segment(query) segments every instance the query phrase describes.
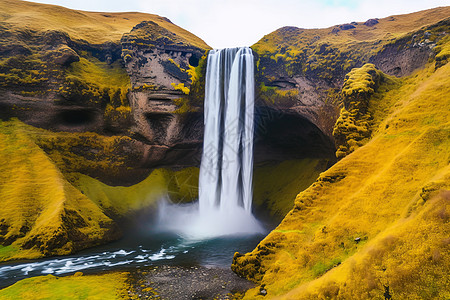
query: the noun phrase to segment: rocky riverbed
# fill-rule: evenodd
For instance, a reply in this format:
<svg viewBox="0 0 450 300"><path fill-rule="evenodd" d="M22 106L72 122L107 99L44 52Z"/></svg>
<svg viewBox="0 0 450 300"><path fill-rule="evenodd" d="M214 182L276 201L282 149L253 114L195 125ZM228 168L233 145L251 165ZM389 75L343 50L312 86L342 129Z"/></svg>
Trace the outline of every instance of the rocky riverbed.
<svg viewBox="0 0 450 300"><path fill-rule="evenodd" d="M189 266L185 267L177 266L156 266L150 268L140 269L130 275L132 287L128 293L132 298L147 299L183 300L188 299L235 299L248 289L254 287L254 284L244 279L239 277L227 268L211 268L200 266Z"/></svg>

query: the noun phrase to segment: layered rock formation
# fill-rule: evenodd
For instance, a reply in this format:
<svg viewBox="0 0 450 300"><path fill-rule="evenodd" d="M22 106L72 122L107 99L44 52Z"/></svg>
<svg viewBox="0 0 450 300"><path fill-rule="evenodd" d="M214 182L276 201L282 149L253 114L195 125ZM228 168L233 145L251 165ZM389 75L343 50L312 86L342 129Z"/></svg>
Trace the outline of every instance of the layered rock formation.
<svg viewBox="0 0 450 300"><path fill-rule="evenodd" d="M201 118L199 114L180 114L178 110L186 108L186 97L195 72L191 64L196 65L208 47L202 40L173 24L167 19L155 15L134 13L121 13L111 14L73 11L62 7L35 4L26 2L4 0L1 5L5 7L0 34L0 51L2 58L0 65L1 118L5 120L15 117L28 124L57 132L94 132L104 136L117 135L131 137L123 141L115 153L116 159L124 162L119 171L96 167L77 171L99 178L109 184L134 184L145 178L154 166L167 164L188 166L197 164L194 160L185 157L198 154L201 128L197 130ZM89 144L78 141L69 151L61 149L60 154L69 157L73 151L84 159L91 160L89 152L98 151ZM50 144L42 139L40 145L49 153L55 151ZM19 18L24 12L29 16L26 20ZM59 139L62 144L64 136L60 135ZM61 169L68 169L66 163ZM153 101L146 101L153 96ZM185 158L177 162L180 157Z"/></svg>
<svg viewBox="0 0 450 300"><path fill-rule="evenodd" d="M196 165L198 161L198 154L200 150L203 130L203 118L200 106L193 106L188 97L193 81L198 80L199 75L195 68L199 66L199 62L205 52L205 46L201 44L197 46L151 21L144 21L133 28L131 32L122 36L122 56L131 81L131 89L128 97L133 111L134 131L138 136L144 139L146 143L152 145L148 149L145 160L150 164L167 165L182 160L185 165Z"/></svg>

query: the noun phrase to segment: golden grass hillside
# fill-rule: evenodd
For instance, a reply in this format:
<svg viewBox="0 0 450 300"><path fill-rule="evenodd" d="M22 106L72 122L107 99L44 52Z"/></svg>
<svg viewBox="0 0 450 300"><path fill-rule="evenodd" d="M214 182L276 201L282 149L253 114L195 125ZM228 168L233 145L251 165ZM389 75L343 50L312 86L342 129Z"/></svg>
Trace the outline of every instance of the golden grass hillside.
<svg viewBox="0 0 450 300"><path fill-rule="evenodd" d="M81 299L104 300L123 299L127 298L127 273L110 273L99 275L92 275L84 276L79 272L72 276L62 277L56 277L52 275L42 276L25 279L7 288L0 290L0 299L5 300L30 299L38 300L39 299L62 299L66 300L73 299Z"/></svg>
<svg viewBox="0 0 450 300"><path fill-rule="evenodd" d="M18 122L0 122L0 156L4 162L0 165L0 217L0 238L1 242L0 253L0 260L5 260L23 258L35 258L43 256L68 254L81 249L118 238L120 233L118 228L111 219L104 214L100 208L67 181L56 166L21 127Z"/></svg>
<svg viewBox="0 0 450 300"><path fill-rule="evenodd" d="M259 88L264 95L265 86L272 86L273 80L278 96L282 96L280 92L290 91L290 97L283 97L284 101L293 102L297 97L291 94L297 89L289 88L278 88L275 83L280 78L302 76L318 82L318 90L323 84L330 85L325 89L334 88L342 83L344 76L354 68L359 67L366 63L384 61L388 56L391 60L391 64L385 64L384 68L388 70L400 60L406 61L408 65L402 65L403 68L390 70L395 76L408 75L416 68L422 66L423 62L409 59L422 51L428 51L432 48L438 56L448 51L439 47L433 48L447 38L449 24L450 6L446 6L403 15L393 16L381 19L372 19L373 23L367 22L354 22L321 29L305 29L294 27L283 27L265 36L252 47L259 55L257 79L264 84ZM327 90L321 92L326 96ZM300 89L300 93L305 92Z"/></svg>
<svg viewBox="0 0 450 300"><path fill-rule="evenodd" d="M371 98L369 108L373 117L373 131L371 140L344 158L328 170L320 175L316 182L296 197L294 207L278 227L274 230L250 253L244 255L236 254L232 267L237 273L259 283L260 287L248 291L243 299L445 299L449 297L450 284L448 280L450 269L449 251L450 157L450 63L436 69L432 63L408 77L399 80L399 84ZM259 294L262 289L267 291L266 297Z"/></svg>
<svg viewBox="0 0 450 300"><path fill-rule="evenodd" d="M170 22L168 19L152 14L134 12L114 13L91 12L72 10L59 6L36 3L18 0L1 0L0 5L1 9L0 22L6 22L14 26L14 30L25 29L30 32L37 31L57 30L65 32L73 39L80 39L92 44L99 44L107 42L119 42L123 34L129 32L134 26L143 21L149 20L154 22L168 30L175 33L185 39L190 43L200 48L208 49L209 47L202 40L191 33Z"/></svg>
<svg viewBox="0 0 450 300"><path fill-rule="evenodd" d="M303 29L299 28L290 30L283 28L277 30L265 36L257 43L251 47L260 54L272 53L277 49L286 48L294 51L314 43L320 44L324 43L337 44L343 46L362 41L367 42L377 42L377 44L383 40L393 40L404 35L418 30L422 28L436 23L449 17L450 13L450 6L446 6L403 15L396 15L381 19L376 19L378 23L371 26L364 25L365 22L354 22L351 24L354 28L343 30L337 25L329 28L315 29ZM333 32L334 28L340 29L338 30Z"/></svg>

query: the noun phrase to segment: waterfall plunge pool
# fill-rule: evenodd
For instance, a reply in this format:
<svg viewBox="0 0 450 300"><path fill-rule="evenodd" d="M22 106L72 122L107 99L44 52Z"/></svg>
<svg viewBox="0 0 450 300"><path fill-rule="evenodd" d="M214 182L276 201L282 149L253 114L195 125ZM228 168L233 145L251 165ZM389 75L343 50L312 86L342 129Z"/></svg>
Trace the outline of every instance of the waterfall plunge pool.
<svg viewBox="0 0 450 300"><path fill-rule="evenodd" d="M230 268L233 256L236 251L243 253L253 250L266 233L268 225L261 225L255 218L249 225L257 225L252 232L250 229L233 231L249 224L235 219L223 219L224 223L218 221L215 225L209 226L205 223L204 231L199 230L201 222L210 222L211 219L202 220L198 219L198 203L175 205L162 201L159 206L157 218L146 223L137 223L132 227L126 230L122 239L108 244L84 250L73 255L4 263L0 264L0 289L26 278L51 274L57 276L73 275L76 271L86 274L93 274L105 271L125 271L154 266L168 265L173 266L200 266L222 268ZM215 226L228 229L227 231L213 235ZM188 219L195 222L189 223Z"/></svg>

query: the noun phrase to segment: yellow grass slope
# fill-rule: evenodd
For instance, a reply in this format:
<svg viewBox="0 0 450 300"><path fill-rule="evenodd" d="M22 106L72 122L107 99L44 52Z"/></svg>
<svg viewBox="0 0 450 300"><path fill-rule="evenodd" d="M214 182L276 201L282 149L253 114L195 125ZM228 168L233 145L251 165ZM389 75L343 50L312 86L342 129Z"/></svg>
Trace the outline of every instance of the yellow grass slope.
<svg viewBox="0 0 450 300"><path fill-rule="evenodd" d="M127 294L126 287L127 273L115 273L98 275L80 276L82 274L77 272L74 276L60 277L56 277L52 275L42 276L25 279L7 288L0 290L0 299L5 300L30 299L36 300L41 299L65 300L74 299L106 300L119 299L126 299Z"/></svg>
<svg viewBox="0 0 450 300"><path fill-rule="evenodd" d="M282 223L265 238L254 251L243 256L236 255L232 268L242 275L260 283L267 292L267 296L260 296L260 287L247 292L245 299L386 299L445 299L449 297L450 284L448 280L450 269L449 209L450 199L450 63L436 70L433 64L400 81L398 86L371 100L370 107L378 125L371 140L322 174L314 184L296 197L294 209L286 216Z"/></svg>
<svg viewBox="0 0 450 300"><path fill-rule="evenodd" d="M118 237L119 233L111 219L104 215L100 208L67 181L54 164L26 133L18 121L0 122L0 156L4 160L0 167L0 214L2 218L0 222L0 236L2 247L0 247L0 261L21 258L34 258L46 255L57 255L68 254L74 251L101 243Z"/></svg>
<svg viewBox="0 0 450 300"><path fill-rule="evenodd" d="M269 53L274 53L277 48L288 48L288 52L292 50L292 54L297 54L298 50L305 51L306 47L316 42L320 44L328 43L334 45L350 45L359 42L376 42L381 46L380 41L384 42L398 38L404 35L418 30L429 25L432 25L450 16L450 6L431 9L408 14L393 16L377 20L379 22L372 26L368 26L364 25L364 21L354 23L355 28L347 30L343 30L333 33L334 28L339 28L339 26L317 29L301 29L301 34L297 30L291 34L285 34L283 28L275 31L265 36L252 47L260 54Z"/></svg>
<svg viewBox="0 0 450 300"><path fill-rule="evenodd" d="M68 33L71 38L84 40L92 44L99 44L107 42L118 42L124 33L130 32L132 28L140 22L150 20L181 37L193 45L203 49L209 48L204 41L187 31L170 22L166 19L157 15L133 12L114 13L91 12L72 10L59 6L36 3L18 0L0 0L0 22L5 22L14 26L15 30L36 31L59 30Z"/></svg>

